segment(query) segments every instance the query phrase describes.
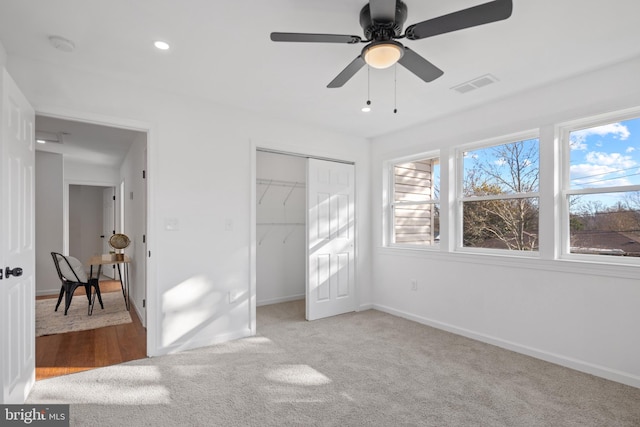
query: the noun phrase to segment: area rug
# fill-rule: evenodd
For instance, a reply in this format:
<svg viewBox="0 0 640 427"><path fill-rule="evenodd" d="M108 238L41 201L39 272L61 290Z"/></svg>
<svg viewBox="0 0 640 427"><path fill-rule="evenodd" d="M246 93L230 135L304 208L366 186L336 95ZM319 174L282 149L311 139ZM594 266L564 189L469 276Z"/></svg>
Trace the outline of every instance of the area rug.
<svg viewBox="0 0 640 427"><path fill-rule="evenodd" d="M130 314L126 309L122 292L101 293L105 309L101 309L97 298L92 316L87 315L87 300L85 295L75 295L72 301L66 316L64 314L64 300L60 305L58 312L54 311L58 298L36 300L36 336L40 336L94 329L132 322Z"/></svg>

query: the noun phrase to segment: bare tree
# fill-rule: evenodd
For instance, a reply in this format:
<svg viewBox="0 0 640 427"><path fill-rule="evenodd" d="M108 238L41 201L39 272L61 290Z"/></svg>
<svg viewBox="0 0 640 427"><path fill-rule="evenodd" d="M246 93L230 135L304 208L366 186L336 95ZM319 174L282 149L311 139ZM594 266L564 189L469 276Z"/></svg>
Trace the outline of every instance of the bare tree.
<svg viewBox="0 0 640 427"><path fill-rule="evenodd" d="M491 240L500 242L501 246L513 250L536 250L538 243L538 207L536 198L506 198L502 199L465 202L464 211L464 244L470 246L486 246ZM539 182L539 170L538 163L539 151L537 141L521 141L492 148L490 157L474 159L474 167L467 171L464 184L464 196L504 195L537 192Z"/></svg>

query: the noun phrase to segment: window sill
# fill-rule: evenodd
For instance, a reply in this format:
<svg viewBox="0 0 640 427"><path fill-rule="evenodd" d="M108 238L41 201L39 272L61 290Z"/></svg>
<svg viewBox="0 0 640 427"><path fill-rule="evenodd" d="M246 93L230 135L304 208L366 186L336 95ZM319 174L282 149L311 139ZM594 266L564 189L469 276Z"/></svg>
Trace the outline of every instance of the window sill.
<svg viewBox="0 0 640 427"><path fill-rule="evenodd" d="M611 278L638 279L639 275L640 263L635 263L606 262L602 260L575 258L541 259L537 251L536 256L516 254L473 253L468 251L447 252L441 249L431 249L396 247L378 247L377 254L384 256L397 256L427 259L445 262L458 262L466 264L472 264L502 266L510 268L551 271L574 274L583 274Z"/></svg>

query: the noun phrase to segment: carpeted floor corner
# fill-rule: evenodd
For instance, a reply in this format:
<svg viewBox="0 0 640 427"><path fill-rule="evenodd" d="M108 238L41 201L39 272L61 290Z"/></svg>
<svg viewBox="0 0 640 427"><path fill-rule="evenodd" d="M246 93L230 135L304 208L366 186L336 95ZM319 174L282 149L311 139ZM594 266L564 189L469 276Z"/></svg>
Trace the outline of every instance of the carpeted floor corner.
<svg viewBox="0 0 640 427"><path fill-rule="evenodd" d="M555 365L372 310L310 322L304 321L304 303L293 302L258 308L258 336L172 355L137 361L37 382L27 403L71 403L71 426L99 425L177 426L509 426L640 426L640 390Z"/></svg>

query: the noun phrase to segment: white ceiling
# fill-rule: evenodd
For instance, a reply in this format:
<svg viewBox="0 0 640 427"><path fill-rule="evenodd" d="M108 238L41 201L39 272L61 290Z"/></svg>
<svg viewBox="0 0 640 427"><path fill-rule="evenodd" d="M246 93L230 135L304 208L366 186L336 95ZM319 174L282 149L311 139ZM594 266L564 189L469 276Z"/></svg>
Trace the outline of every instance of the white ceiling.
<svg viewBox="0 0 640 427"><path fill-rule="evenodd" d="M62 154L66 161L105 166L112 168L119 168L124 160L135 139L140 136L140 132L86 123L77 122L48 117L36 116L36 131L58 135L60 143L48 142L36 145L36 150Z"/></svg>
<svg viewBox="0 0 640 427"><path fill-rule="evenodd" d="M640 0L514 0L513 16L507 20L418 41L403 40L407 45L442 69L445 75L431 83L425 83L401 67L397 71L397 112L394 116L394 70L371 70L372 113L362 113L360 109L367 99L367 72L365 67L341 89L327 89L326 85L359 53L362 45L275 43L269 40L270 31L329 33L362 35L358 15L366 0L255 0L233 1L191 0L1 0L0 5L0 38L9 56L23 56L81 69L100 69L145 85L210 99L214 102L252 110L267 116L311 123L361 137L373 137L517 93L538 86L640 55ZM482 0L404 0L408 7L407 25L486 2ZM500 82L460 95L450 88L488 73L494 75ZM60 35L73 41L77 47L73 53L65 53L52 48L46 39L51 35ZM169 52L156 51L151 45L155 39L167 40L173 46Z"/></svg>

